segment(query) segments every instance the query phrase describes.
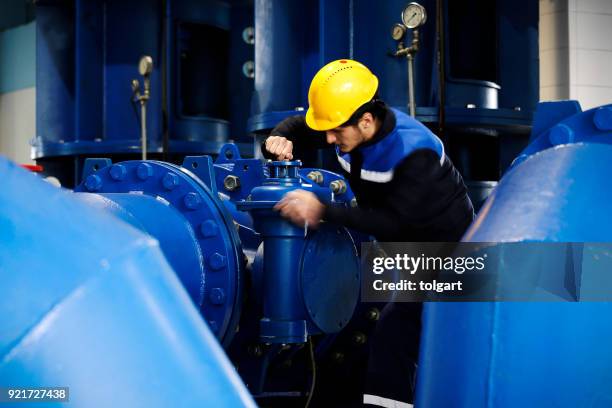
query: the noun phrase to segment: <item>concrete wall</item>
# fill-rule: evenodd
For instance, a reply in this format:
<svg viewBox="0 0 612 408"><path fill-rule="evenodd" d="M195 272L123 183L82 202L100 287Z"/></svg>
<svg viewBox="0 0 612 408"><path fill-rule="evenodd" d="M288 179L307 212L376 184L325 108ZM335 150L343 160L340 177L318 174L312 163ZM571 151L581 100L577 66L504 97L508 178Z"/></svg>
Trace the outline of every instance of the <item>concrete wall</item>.
<svg viewBox="0 0 612 408"><path fill-rule="evenodd" d="M36 120L35 105L35 22L30 23L0 32L0 154L6 156L19 163L34 163L30 158L30 140L34 138L36 133L35 124Z"/></svg>
<svg viewBox="0 0 612 408"><path fill-rule="evenodd" d="M540 0L540 100L577 99L585 109L612 103L612 0Z"/></svg>
<svg viewBox="0 0 612 408"><path fill-rule="evenodd" d="M612 0L568 0L569 55L570 89L570 98L579 100L584 109L612 103Z"/></svg>
<svg viewBox="0 0 612 408"><path fill-rule="evenodd" d="M540 64L540 100L560 100L569 98L569 46L568 23L568 0L540 0L539 42Z"/></svg>

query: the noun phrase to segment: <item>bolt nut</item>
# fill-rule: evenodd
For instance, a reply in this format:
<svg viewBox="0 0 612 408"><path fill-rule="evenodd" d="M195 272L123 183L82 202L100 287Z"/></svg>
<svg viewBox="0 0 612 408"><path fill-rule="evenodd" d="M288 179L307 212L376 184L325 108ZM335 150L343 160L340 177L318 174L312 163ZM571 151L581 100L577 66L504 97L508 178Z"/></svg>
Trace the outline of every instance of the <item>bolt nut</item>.
<svg viewBox="0 0 612 408"><path fill-rule="evenodd" d="M119 181L124 180L127 174L127 170L124 165L119 164L115 164L110 167L109 173L112 179L116 181Z"/></svg>
<svg viewBox="0 0 612 408"><path fill-rule="evenodd" d="M163 176L162 183L163 187L167 190L172 190L179 185L179 179L177 175L170 172Z"/></svg>
<svg viewBox="0 0 612 408"><path fill-rule="evenodd" d="M370 308L366 313L366 319L370 320L371 321L375 321L379 320L380 316L380 311L376 308Z"/></svg>
<svg viewBox="0 0 612 408"><path fill-rule="evenodd" d="M218 270L224 267L226 263L226 258L222 255L219 253L215 252L215 253L211 255L208 261L209 266L214 270Z"/></svg>
<svg viewBox="0 0 612 408"><path fill-rule="evenodd" d="M574 131L569 127L563 124L558 124L552 128L549 133L549 140L551 144L555 146L558 145L570 143L574 142Z"/></svg>
<svg viewBox="0 0 612 408"><path fill-rule="evenodd" d="M87 177L85 184L86 189L90 192L92 192L100 190L102 186L102 180L99 176L94 174Z"/></svg>
<svg viewBox="0 0 612 408"><path fill-rule="evenodd" d="M208 219L203 222L200 227L200 231L203 237L208 238L215 237L218 233L218 227L216 223L211 219Z"/></svg>
<svg viewBox="0 0 612 408"><path fill-rule="evenodd" d="M249 26L244 29L242 33L242 37L244 42L250 45L253 45L255 41L255 31L254 27L250 26Z"/></svg>
<svg viewBox="0 0 612 408"><path fill-rule="evenodd" d="M202 198L197 194L193 192L187 193L184 197L183 201L186 207L191 210L195 210L199 208L202 203Z"/></svg>
<svg viewBox="0 0 612 408"><path fill-rule="evenodd" d="M225 177L224 182L224 187L226 190L231 192L236 190L241 187L240 186L240 178L234 175L229 175Z"/></svg>
<svg viewBox="0 0 612 408"><path fill-rule="evenodd" d="M144 181L153 175L153 169L151 165L147 163L140 163L137 168L136 170L137 172L137 176L139 179Z"/></svg>
<svg viewBox="0 0 612 408"><path fill-rule="evenodd" d="M212 288L209 297L210 301L215 305L221 305L225 303L225 294L222 288Z"/></svg>
<svg viewBox="0 0 612 408"><path fill-rule="evenodd" d="M344 353L340 352L335 352L332 354L332 358L334 362L340 364L344 362L345 357Z"/></svg>
<svg viewBox="0 0 612 408"><path fill-rule="evenodd" d="M347 187L345 181L341 180L335 180L330 183L330 189L336 194L342 194L346 192L347 191Z"/></svg>
<svg viewBox="0 0 612 408"><path fill-rule="evenodd" d="M608 131L612 130L612 108L608 107L599 107L595 112L593 117L593 121L596 128L601 131Z"/></svg>
<svg viewBox="0 0 612 408"><path fill-rule="evenodd" d="M251 79L255 77L255 66L254 61L250 60L245 62L244 63L242 67L243 75L246 77Z"/></svg>
<svg viewBox="0 0 612 408"><path fill-rule="evenodd" d="M356 198L352 198L350 202L350 206L354 208L357 207L358 207L358 203Z"/></svg>
<svg viewBox="0 0 612 408"><path fill-rule="evenodd" d="M355 332L352 337L352 341L356 344L358 345L362 345L366 343L367 339L367 337L364 333L360 332Z"/></svg>
<svg viewBox="0 0 612 408"><path fill-rule="evenodd" d="M312 171L307 174L307 178L311 180L313 182L319 185L321 185L322 184L324 179L323 174L319 171Z"/></svg>

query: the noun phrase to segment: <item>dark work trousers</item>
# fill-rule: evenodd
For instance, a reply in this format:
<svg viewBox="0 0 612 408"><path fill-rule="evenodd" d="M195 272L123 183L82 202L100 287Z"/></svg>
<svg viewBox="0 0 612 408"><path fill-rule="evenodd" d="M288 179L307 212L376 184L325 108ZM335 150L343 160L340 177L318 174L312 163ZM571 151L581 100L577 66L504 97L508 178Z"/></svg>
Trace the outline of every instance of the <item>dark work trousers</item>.
<svg viewBox="0 0 612 408"><path fill-rule="evenodd" d="M370 344L370 350L363 401L365 407L388 407L407 408L412 406L414 399L414 390L416 379L416 367L418 360L421 325L422 303L393 302L386 305L383 309Z"/></svg>

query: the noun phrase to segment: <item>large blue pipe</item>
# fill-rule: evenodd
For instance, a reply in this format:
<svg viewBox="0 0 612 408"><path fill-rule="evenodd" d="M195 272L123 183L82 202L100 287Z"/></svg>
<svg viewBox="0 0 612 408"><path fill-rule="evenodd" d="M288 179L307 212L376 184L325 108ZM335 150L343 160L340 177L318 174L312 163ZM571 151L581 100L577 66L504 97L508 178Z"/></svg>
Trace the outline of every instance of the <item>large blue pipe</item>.
<svg viewBox="0 0 612 408"><path fill-rule="evenodd" d="M253 401L214 337L204 323L153 239L114 217L74 199L71 193L54 187L4 159L0 159L1 188L0 198L0 315L0 383L4 386L64 386L70 388L70 405L77 407L131 406L135 407L202 406L228 407L255 406Z"/></svg>
<svg viewBox="0 0 612 408"><path fill-rule="evenodd" d="M440 407L591 406L612 406L612 352L609 346L612 341L612 325L608 323L612 309L611 303L430 303L425 306L420 367L416 405L426 407ZM609 176L612 172L612 145L590 143L559 146L533 155L515 167L505 176L489 198L463 240L473 242L612 242L612 215L609 204L612 200ZM585 265L582 284L586 284L584 273L589 270Z"/></svg>

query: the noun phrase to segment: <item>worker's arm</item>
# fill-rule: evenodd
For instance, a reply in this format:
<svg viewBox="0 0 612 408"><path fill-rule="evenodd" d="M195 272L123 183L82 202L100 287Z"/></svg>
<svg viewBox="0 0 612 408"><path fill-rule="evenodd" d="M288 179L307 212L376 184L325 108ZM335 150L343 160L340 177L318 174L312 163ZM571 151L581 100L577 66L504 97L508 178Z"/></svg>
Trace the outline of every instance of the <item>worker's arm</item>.
<svg viewBox="0 0 612 408"><path fill-rule="evenodd" d="M440 158L433 150L422 149L414 152L395 168L392 187L393 193L386 199L383 208L370 209L327 206L324 211L323 220L335 223L375 236L382 241L420 241L424 238L432 240L458 240L473 218L473 210L460 175L448 159L440 165Z"/></svg>
<svg viewBox="0 0 612 408"><path fill-rule="evenodd" d="M325 132L316 131L309 128L306 124L305 117L301 115L289 117L282 121L271 131L270 136L263 141L261 148L262 153L266 159L286 160L291 160L300 158L302 152L329 147L326 141Z"/></svg>

